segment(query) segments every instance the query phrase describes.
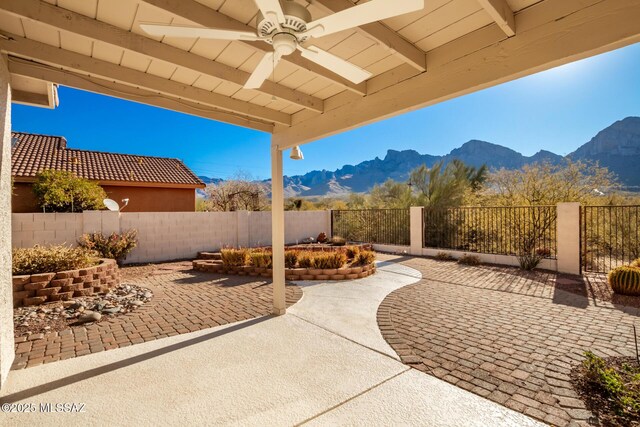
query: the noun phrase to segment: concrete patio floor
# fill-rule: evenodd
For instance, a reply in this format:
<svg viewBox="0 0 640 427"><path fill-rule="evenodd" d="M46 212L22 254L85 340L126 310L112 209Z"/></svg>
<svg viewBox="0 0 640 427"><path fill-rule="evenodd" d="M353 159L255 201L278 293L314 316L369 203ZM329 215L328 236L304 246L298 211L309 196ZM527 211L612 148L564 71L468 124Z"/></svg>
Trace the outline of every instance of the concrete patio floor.
<svg viewBox="0 0 640 427"><path fill-rule="evenodd" d="M12 372L0 401L35 404L34 413L1 413L0 424L5 425L223 425L359 425L506 426L540 425L528 417L403 365L384 341L376 326L376 312L380 301L394 289L419 280L420 272L398 264L383 263L375 276L351 282L305 285L303 299L284 316L259 318L114 350ZM84 403L84 412L73 414L39 412L40 403Z"/></svg>

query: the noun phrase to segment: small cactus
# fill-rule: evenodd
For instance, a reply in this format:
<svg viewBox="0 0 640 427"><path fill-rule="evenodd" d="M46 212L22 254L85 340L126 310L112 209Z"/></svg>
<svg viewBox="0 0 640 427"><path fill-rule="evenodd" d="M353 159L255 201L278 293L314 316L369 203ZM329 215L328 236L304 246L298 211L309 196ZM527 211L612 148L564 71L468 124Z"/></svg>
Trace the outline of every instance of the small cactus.
<svg viewBox="0 0 640 427"><path fill-rule="evenodd" d="M608 277L609 284L615 293L626 295L640 295L640 268L631 266L621 266L610 271Z"/></svg>

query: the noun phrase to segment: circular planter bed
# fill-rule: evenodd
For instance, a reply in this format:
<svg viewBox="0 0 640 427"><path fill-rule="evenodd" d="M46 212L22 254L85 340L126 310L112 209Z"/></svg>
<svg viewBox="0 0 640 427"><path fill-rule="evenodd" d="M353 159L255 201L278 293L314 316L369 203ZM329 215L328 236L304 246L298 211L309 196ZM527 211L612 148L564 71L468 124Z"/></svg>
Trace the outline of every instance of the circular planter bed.
<svg viewBox="0 0 640 427"><path fill-rule="evenodd" d="M364 266L348 267L337 269L311 269L303 268L285 269L285 276L287 280L351 280L366 277L375 273L376 270L374 262ZM268 269L248 266L242 267L225 268L220 261L209 259L203 260L193 260L193 270L224 274L232 274L267 277L272 277L272 269Z"/></svg>
<svg viewBox="0 0 640 427"><path fill-rule="evenodd" d="M100 259L98 265L81 269L47 273L13 276L13 307L40 305L46 302L65 301L74 298L106 293L111 288L119 284L118 266L114 259Z"/></svg>

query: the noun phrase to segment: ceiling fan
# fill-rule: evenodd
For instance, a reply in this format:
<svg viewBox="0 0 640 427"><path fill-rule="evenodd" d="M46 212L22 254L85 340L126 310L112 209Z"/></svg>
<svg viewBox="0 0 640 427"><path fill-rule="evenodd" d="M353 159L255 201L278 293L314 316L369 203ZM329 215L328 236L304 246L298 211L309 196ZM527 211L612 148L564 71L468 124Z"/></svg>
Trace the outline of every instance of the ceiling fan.
<svg viewBox="0 0 640 427"><path fill-rule="evenodd" d="M357 84L366 80L373 74L337 56L314 46L303 47L301 44L312 38L317 38L355 27L422 9L426 0L373 0L313 21L310 13L305 7L291 0L254 0L259 9L257 20L257 33L209 28L145 23L139 26L147 33L156 36L248 41L263 41L273 45L273 52L268 52L259 63L245 84L245 89L256 89L262 86L263 82L267 79L283 56L292 54L295 50L299 50L304 58L314 62Z"/></svg>

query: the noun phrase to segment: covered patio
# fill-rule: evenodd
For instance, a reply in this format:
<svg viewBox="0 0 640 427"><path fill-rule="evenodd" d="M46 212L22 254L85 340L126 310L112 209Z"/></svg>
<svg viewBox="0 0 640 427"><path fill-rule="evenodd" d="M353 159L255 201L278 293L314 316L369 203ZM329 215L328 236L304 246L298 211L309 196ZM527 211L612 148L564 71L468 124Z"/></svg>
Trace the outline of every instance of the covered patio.
<svg viewBox="0 0 640 427"><path fill-rule="evenodd" d="M258 88L246 88L247 82L273 48L262 41L229 41L153 36L141 29L141 23L153 23L210 27L255 33L259 5L265 2L208 0L3 0L0 5L0 119L2 138L0 157L0 272L0 387L4 387L14 356L11 285L11 181L11 102L54 108L58 103L56 85L64 85L271 133L273 278L273 315L285 315L283 156L285 150L380 120L640 41L640 0L428 0L420 10L300 42L304 49L315 46L366 71L366 79L357 83L313 61L299 51L283 57ZM315 20L359 6L367 2L344 0L297 1ZM277 347L288 329L285 323L299 320L285 319L279 332L262 344Z"/></svg>

